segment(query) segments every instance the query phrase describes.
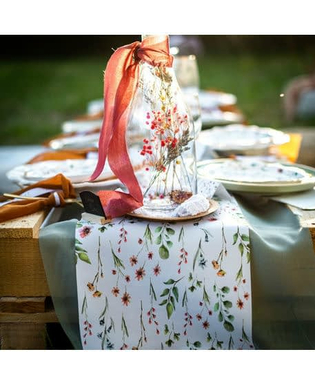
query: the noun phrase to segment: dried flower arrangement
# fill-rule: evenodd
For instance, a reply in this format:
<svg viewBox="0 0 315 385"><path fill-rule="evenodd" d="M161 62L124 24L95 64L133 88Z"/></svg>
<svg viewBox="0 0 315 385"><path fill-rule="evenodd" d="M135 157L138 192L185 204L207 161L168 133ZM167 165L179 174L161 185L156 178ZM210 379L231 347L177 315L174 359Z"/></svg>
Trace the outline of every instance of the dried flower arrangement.
<svg viewBox="0 0 315 385"><path fill-rule="evenodd" d="M143 140L142 147L140 153L145 159L145 169L150 175L149 182L144 194L144 198L152 201L157 199L169 201L174 207L174 203L181 203L193 195L194 191L193 185L186 162L183 155L193 144L193 139L191 123L185 104L178 101L181 96L180 91L171 69L164 66L152 67L144 63L139 88L142 93L147 109L144 113L145 115L144 123L149 133Z"/></svg>

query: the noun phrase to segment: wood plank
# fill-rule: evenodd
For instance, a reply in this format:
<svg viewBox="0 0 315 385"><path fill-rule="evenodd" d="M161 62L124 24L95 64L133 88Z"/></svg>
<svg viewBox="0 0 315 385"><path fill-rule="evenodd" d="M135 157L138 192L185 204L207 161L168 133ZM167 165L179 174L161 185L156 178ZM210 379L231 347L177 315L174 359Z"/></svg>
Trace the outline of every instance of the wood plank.
<svg viewBox="0 0 315 385"><path fill-rule="evenodd" d="M307 228L309 229L312 240L314 252L315 252L315 210L303 210L293 206L289 205L288 206L292 212L298 216L299 220L300 223L303 228Z"/></svg>
<svg viewBox="0 0 315 385"><path fill-rule="evenodd" d="M46 297L0 297L0 312L7 313L41 313L45 312L46 308Z"/></svg>
<svg viewBox="0 0 315 385"><path fill-rule="evenodd" d="M37 323L38 324L26 323L9 323L5 324L0 324L0 349L5 350L42 350L46 349L46 325Z"/></svg>
<svg viewBox="0 0 315 385"><path fill-rule="evenodd" d="M59 322L55 312L52 308L51 310L41 313L0 313L0 324L3 323L32 323L36 324L57 323Z"/></svg>
<svg viewBox="0 0 315 385"><path fill-rule="evenodd" d="M27 238L38 238L39 232L40 227L45 218L47 214L47 211L39 211L39 212L4 222L0 223L0 238L16 238L20 239Z"/></svg>
<svg viewBox="0 0 315 385"><path fill-rule="evenodd" d="M45 272L40 252L38 239L6 239L2 238L0 241L0 297L10 296L13 297L45 297L50 296L50 292L48 286Z"/></svg>

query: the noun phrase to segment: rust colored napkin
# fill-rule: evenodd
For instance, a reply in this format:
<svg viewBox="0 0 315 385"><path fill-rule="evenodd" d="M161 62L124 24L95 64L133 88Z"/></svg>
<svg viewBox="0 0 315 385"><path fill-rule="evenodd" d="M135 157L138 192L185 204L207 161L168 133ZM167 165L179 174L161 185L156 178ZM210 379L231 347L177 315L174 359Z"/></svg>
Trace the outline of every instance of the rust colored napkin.
<svg viewBox="0 0 315 385"><path fill-rule="evenodd" d="M86 159L88 153L93 152L97 152L97 148L90 148L78 149L68 150L50 151L44 152L34 157L30 160L26 164L31 164L43 161L56 160L78 159Z"/></svg>
<svg viewBox="0 0 315 385"><path fill-rule="evenodd" d="M76 194L71 182L71 181L61 174L57 174L56 176L36 183L26 187L14 193L14 195L20 195L25 192L37 189L48 189L47 193L37 199L32 200L26 199L18 199L6 204L0 206L0 222L2 222L20 217L26 215L32 214L46 208L61 206L65 205L65 200L69 198L76 198ZM0 200L1 203L9 201L11 200L1 195Z"/></svg>

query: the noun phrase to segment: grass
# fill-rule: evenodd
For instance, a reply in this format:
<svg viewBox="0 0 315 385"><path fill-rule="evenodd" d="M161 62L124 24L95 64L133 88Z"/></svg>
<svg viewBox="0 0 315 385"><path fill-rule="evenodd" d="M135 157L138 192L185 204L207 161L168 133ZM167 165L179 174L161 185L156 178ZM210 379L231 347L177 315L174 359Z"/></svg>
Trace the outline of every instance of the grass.
<svg viewBox="0 0 315 385"><path fill-rule="evenodd" d="M107 58L93 57L66 59L62 60L4 61L0 63L0 113L1 135L0 144L4 145L25 144L40 144L45 140L61 132L61 125L65 120L69 120L78 115L85 113L87 104L90 100L102 98L103 89L103 71L106 65ZM285 122L282 108L280 95L286 83L292 78L304 73L306 68L311 66L313 59L313 54L305 52L298 55L291 53L283 53L275 55L242 54L232 55L208 55L198 58L201 83L201 88L216 88L236 95L238 99L238 106L244 113L249 123L276 128L291 127ZM294 126L315 126L315 120L306 122L294 122Z"/></svg>

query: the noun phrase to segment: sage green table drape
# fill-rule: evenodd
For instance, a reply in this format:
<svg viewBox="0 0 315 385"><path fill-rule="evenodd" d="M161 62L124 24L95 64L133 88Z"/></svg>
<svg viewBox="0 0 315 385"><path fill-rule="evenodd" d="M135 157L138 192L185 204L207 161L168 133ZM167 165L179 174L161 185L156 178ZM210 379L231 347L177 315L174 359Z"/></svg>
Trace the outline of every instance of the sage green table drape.
<svg viewBox="0 0 315 385"><path fill-rule="evenodd" d="M250 227L250 238L252 254L251 269L253 318L252 323L254 344L257 349L313 349L315 345L315 257L309 230L300 228L298 219L285 205L257 195L234 195ZM40 233L40 248L56 313L63 328L76 350L82 347L79 335L75 264L74 257L74 241L76 218L53 224L43 228Z"/></svg>

